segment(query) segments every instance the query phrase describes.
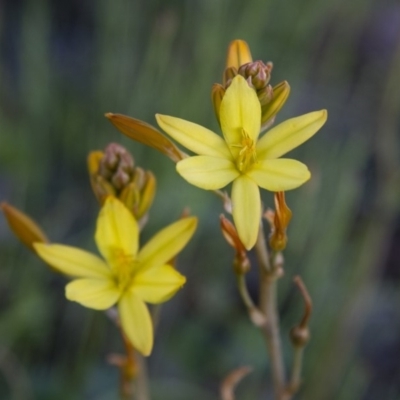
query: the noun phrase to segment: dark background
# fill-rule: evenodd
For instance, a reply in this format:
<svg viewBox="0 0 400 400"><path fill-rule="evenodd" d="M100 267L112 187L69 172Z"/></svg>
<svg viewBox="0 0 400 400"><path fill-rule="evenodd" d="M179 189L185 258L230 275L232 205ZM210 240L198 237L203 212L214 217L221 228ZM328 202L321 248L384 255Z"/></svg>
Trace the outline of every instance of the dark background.
<svg viewBox="0 0 400 400"><path fill-rule="evenodd" d="M39 221L51 239L95 251L93 236L98 206L90 188L86 167L87 154L113 141L123 144L132 152L138 165L154 171L158 180L158 193L143 240L178 217L186 205L200 218L199 230L177 265L189 279L183 290L164 306L154 351L148 362L154 400L218 399L218 386L225 375L238 366L252 365L255 371L238 387L238 400L268 399L271 387L263 340L248 318L235 289L235 281L231 269L232 253L219 232L220 201L214 195L188 185L175 172L173 163L155 151L124 138L103 116L105 112L125 113L155 125L155 112L178 116L218 130L210 100L211 84L221 81L228 42L239 37L249 43L254 58L274 62L273 85L287 79L293 89L276 122L311 111L328 108L328 124L309 142L289 154L309 165L313 180L286 196L294 214L286 257L286 274L280 283L280 308L287 365L292 351L286 334L301 314L301 300L291 281L296 273L303 277L315 302L311 341L305 353L304 384L297 398L305 400L395 400L400 398L400 220L399 143L400 89L400 3L388 0L151 0L76 0L72 1L0 0L0 199L9 201ZM122 348L118 333L103 314L64 300L65 279L53 273L17 241L0 218L0 398L20 400L73 399L115 400L118 372L106 363L106 355ZM257 294L256 266L247 278L253 295ZM265 204L272 206L272 194L262 193Z"/></svg>

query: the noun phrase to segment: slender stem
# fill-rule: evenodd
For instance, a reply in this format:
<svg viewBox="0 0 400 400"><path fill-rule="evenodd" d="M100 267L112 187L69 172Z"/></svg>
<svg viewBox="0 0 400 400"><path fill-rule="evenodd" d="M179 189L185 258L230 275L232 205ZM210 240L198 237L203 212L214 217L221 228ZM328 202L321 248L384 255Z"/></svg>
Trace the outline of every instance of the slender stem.
<svg viewBox="0 0 400 400"><path fill-rule="evenodd" d="M293 356L291 377L286 389L286 393L289 399L298 391L301 383L302 361L305 347L310 339L310 334L308 325L311 315L313 306L311 297L305 285L300 276L295 276L294 281L303 299L304 305L304 312L299 324L291 329L290 336L293 348Z"/></svg>
<svg viewBox="0 0 400 400"><path fill-rule="evenodd" d="M135 400L150 400L149 385L148 379L148 375L146 359L140 354L136 352L136 360L138 368L135 383Z"/></svg>
<svg viewBox="0 0 400 400"><path fill-rule="evenodd" d="M293 352L292 370L291 374L290 381L287 388L287 393L291 395L296 393L298 390L301 383L301 378L302 364L304 351L304 347L294 347Z"/></svg>
<svg viewBox="0 0 400 400"><path fill-rule="evenodd" d="M266 342L271 362L272 377L275 395L276 400L281 400L285 385L285 376L282 353L279 324L279 319L277 311L276 288L276 278L268 276L265 273L261 280L260 289L260 308L266 316L267 323L262 329Z"/></svg>
<svg viewBox="0 0 400 400"><path fill-rule="evenodd" d="M263 270L268 272L272 272L270 257L266 243L266 239L264 234L263 227L262 223L261 222L255 248L257 256L260 272Z"/></svg>
<svg viewBox="0 0 400 400"><path fill-rule="evenodd" d="M237 280L238 290L245 305L248 311L249 316L254 325L260 328L266 325L266 319L264 314L255 304L251 298L246 285L245 278L244 274L237 274Z"/></svg>
<svg viewBox="0 0 400 400"><path fill-rule="evenodd" d="M279 269L273 268L266 244L262 227L261 225L255 249L257 254L259 264L260 274L259 301L259 307L266 317L266 324L261 328L265 338L271 362L272 378L275 396L276 400L281 400L285 399L285 375L282 352L282 347L280 337L279 319L277 307L277 280L279 277Z"/></svg>

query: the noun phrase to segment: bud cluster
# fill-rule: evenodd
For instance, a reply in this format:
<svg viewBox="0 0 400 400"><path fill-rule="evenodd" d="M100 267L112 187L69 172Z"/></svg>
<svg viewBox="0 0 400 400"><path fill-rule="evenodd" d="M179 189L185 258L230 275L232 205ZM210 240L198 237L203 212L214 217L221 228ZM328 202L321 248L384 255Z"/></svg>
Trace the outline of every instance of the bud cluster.
<svg viewBox="0 0 400 400"><path fill-rule="evenodd" d="M246 42L239 40L235 40L229 45L226 66L223 75L223 84L214 84L212 88L211 95L215 113L219 122L219 109L226 90L230 85L234 76L241 75L246 79L250 87L254 88L257 94L261 107L261 132L268 128L273 122L275 116L280 110L287 99L290 91L290 87L288 83L284 81L274 87L269 84L273 67L273 62L253 61L250 51Z"/></svg>
<svg viewBox="0 0 400 400"><path fill-rule="evenodd" d="M114 189L117 196L121 193L126 186L130 183L135 173L134 162L133 158L125 148L120 145L115 143L110 143L105 149L104 154L100 161L98 169L98 173L105 181L109 182Z"/></svg>
<svg viewBox="0 0 400 400"><path fill-rule="evenodd" d="M269 83L273 66L272 62L267 62L266 65L263 61L257 60L241 65L238 70L234 67L227 67L224 73L225 89L230 85L233 78L239 74L245 78L250 86L254 88L258 96L261 106L264 106L272 100L273 96L273 89Z"/></svg>
<svg viewBox="0 0 400 400"><path fill-rule="evenodd" d="M134 160L130 153L122 146L115 143L111 143L105 148L104 152L99 151L90 153L88 159L88 166L93 190L100 203L103 204L107 196L111 195L119 198L138 219L144 216L150 207L154 198L156 181L152 173L134 165Z"/></svg>

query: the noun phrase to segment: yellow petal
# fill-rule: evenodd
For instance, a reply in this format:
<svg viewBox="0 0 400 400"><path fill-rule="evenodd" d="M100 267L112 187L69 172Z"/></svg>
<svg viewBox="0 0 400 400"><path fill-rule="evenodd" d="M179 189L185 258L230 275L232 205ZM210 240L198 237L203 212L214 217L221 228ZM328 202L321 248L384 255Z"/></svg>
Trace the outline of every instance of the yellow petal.
<svg viewBox="0 0 400 400"><path fill-rule="evenodd" d="M230 152L222 138L213 132L200 125L181 119L169 116L157 114L156 117L159 126L175 140L183 146L197 154L204 155L227 158L231 157Z"/></svg>
<svg viewBox="0 0 400 400"><path fill-rule="evenodd" d="M228 51L226 63L226 68L231 67L238 69L242 65L247 63L252 62L252 58L250 50L248 44L243 40L235 40L230 43L228 47Z"/></svg>
<svg viewBox="0 0 400 400"><path fill-rule="evenodd" d="M226 141L229 145L231 151L236 148L238 153L240 149L235 147L231 147L232 145L236 146L242 142L243 134L243 130L255 142L259 135L261 120L261 107L256 93L254 89L250 88L247 82L242 76L238 75L233 79L231 84L226 91L221 103L220 110L220 118L221 128Z"/></svg>
<svg viewBox="0 0 400 400"><path fill-rule="evenodd" d="M143 246L138 255L138 260L140 264L140 270L143 270L161 266L165 264L175 256L179 252L182 250L191 238L197 226L197 218L193 217L187 217L179 220L163 229L154 236Z"/></svg>
<svg viewBox="0 0 400 400"><path fill-rule="evenodd" d="M151 318L147 307L143 301L131 291L126 291L119 301L119 312L123 331L131 342L134 348L147 357L151 352L153 345L153 328Z"/></svg>
<svg viewBox="0 0 400 400"><path fill-rule="evenodd" d="M144 301L148 303L153 303L155 304L164 302L171 298L183 285L186 281L185 277L179 273L176 269L169 265L162 265L164 266L142 270L135 275L131 290Z"/></svg>
<svg viewBox="0 0 400 400"><path fill-rule="evenodd" d="M15 207L5 202L0 204L0 208L3 212L10 228L20 241L31 250L35 252L33 245L35 242L39 242L48 243L49 241L47 237L39 225L26 214L19 210Z"/></svg>
<svg viewBox="0 0 400 400"><path fill-rule="evenodd" d="M210 190L216 190L222 188L234 180L239 174L239 173L234 164L231 160L227 159L208 156L194 156L181 161L176 166L177 170L182 177L192 184L203 189Z"/></svg>
<svg viewBox="0 0 400 400"><path fill-rule="evenodd" d="M95 238L99 250L103 256L109 263L113 263L116 254L116 250L122 252L126 255L136 255L138 247L138 239L139 231L138 224L129 210L118 200L110 195L107 199L99 214L97 221L97 226Z"/></svg>
<svg viewBox="0 0 400 400"><path fill-rule="evenodd" d="M310 179L310 173L306 165L298 161L290 159L275 159L271 160L266 160L253 164L252 169L246 174L250 177L261 187L270 191L276 192L285 191L297 188Z"/></svg>
<svg viewBox="0 0 400 400"><path fill-rule="evenodd" d="M112 279L78 279L73 281L66 286L66 296L68 300L77 302L86 307L98 310L104 310L113 306L118 300L121 294Z"/></svg>
<svg viewBox="0 0 400 400"><path fill-rule="evenodd" d="M327 118L327 110L322 110L320 111L313 112L294 118L290 119L276 126L266 133L257 143L257 156L259 160L266 159L272 159L280 157L303 143L313 136L324 124Z"/></svg>
<svg viewBox="0 0 400 400"><path fill-rule="evenodd" d="M94 278L105 279L111 276L111 272L108 266L102 259L95 255L80 249L68 246L56 244L49 245L35 242L34 247L37 253L42 259L60 272L70 276L77 277Z"/></svg>
<svg viewBox="0 0 400 400"><path fill-rule="evenodd" d="M177 147L164 135L151 125L143 121L120 114L108 113L104 115L124 134L130 138L143 144L151 147L168 156L172 161L176 162L184 158L185 154Z"/></svg>
<svg viewBox="0 0 400 400"><path fill-rule="evenodd" d="M242 175L233 182L232 191L232 197L233 217L239 237L246 249L249 250L253 247L257 239L260 224L261 212L261 203L259 190L257 184L251 179L244 175Z"/></svg>

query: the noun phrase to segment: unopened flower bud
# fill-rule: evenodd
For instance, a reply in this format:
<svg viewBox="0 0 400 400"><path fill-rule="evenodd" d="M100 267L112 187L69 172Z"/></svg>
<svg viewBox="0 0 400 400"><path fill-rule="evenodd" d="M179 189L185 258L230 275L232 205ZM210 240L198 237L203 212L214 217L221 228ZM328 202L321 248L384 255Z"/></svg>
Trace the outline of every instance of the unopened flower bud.
<svg viewBox="0 0 400 400"><path fill-rule="evenodd" d="M170 158L172 161L177 162L185 158L186 154L179 149L169 138L164 135L157 129L151 125L143 121L120 114L106 113L105 115L116 128L120 130L123 134L132 139L147 146L154 148Z"/></svg>
<svg viewBox="0 0 400 400"><path fill-rule="evenodd" d="M48 243L49 241L46 235L36 222L27 215L13 206L5 202L0 204L0 208L3 212L10 228L19 240L32 251L36 252L33 246L34 243L39 242L44 243Z"/></svg>
<svg viewBox="0 0 400 400"><path fill-rule="evenodd" d="M260 102L261 107L262 107L268 104L272 101L273 97L273 89L271 85L268 85L262 89L258 91L257 90L257 95Z"/></svg>
<svg viewBox="0 0 400 400"><path fill-rule="evenodd" d="M271 228L271 234L269 239L269 243L272 249L276 251L282 251L286 246L287 242L287 238L286 231L290 221L292 217L292 213L286 204L285 200L285 196L284 192L278 192L274 194L275 205L275 209L272 227Z"/></svg>
<svg viewBox="0 0 400 400"><path fill-rule="evenodd" d="M233 67L227 67L224 72L223 77L223 78L225 89L229 86L232 80L238 73L238 72L237 68Z"/></svg>
<svg viewBox="0 0 400 400"><path fill-rule="evenodd" d="M93 190L101 205L110 194L120 199L134 215L138 219L142 218L146 213L152 204L154 198L156 185L154 176L150 171L146 171L139 167L135 167L133 158L127 150L119 144L112 143L106 147L105 152L90 152L88 159L88 167Z"/></svg>
<svg viewBox="0 0 400 400"><path fill-rule="evenodd" d="M268 122L278 113L285 103L289 95L290 91L290 86L286 80L277 85L272 88L272 97L269 102L265 103L262 107L262 115L261 120L262 126L261 130L263 130L268 126Z"/></svg>
<svg viewBox="0 0 400 400"><path fill-rule="evenodd" d="M281 251L285 249L287 244L287 237L286 232L279 232L279 231L273 233L270 238L269 241L271 248L276 251Z"/></svg>
<svg viewBox="0 0 400 400"><path fill-rule="evenodd" d="M239 69L241 65L248 63L252 61L252 57L249 46L245 41L241 40L234 40L229 44L226 62L226 68L233 67Z"/></svg>
<svg viewBox="0 0 400 400"><path fill-rule="evenodd" d="M272 68L273 68L273 64L270 62L266 64L261 61L254 61L240 66L237 72L246 79L250 78L251 83L254 88L257 91L261 90L267 86L270 80Z"/></svg>
<svg viewBox="0 0 400 400"><path fill-rule="evenodd" d="M100 161L98 172L98 174L111 183L116 191L117 196L131 180L134 174L134 162L133 158L123 146L115 143L111 143L105 148L104 155Z"/></svg>

